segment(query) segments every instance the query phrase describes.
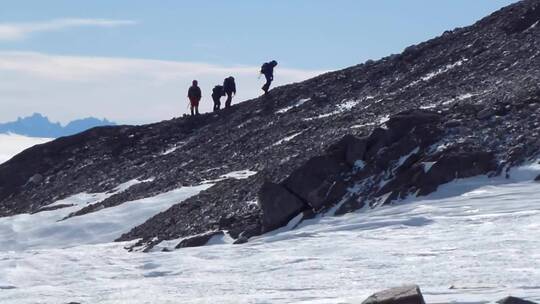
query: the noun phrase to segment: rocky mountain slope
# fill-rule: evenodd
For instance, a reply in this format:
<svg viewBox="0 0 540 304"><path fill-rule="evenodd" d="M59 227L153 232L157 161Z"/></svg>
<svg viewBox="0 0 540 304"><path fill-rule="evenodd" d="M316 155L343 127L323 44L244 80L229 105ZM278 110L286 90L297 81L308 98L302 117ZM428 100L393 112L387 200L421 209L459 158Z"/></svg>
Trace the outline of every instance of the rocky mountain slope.
<svg viewBox="0 0 540 304"><path fill-rule="evenodd" d="M215 186L155 216L117 240L141 240L136 244L148 249L163 240L186 238L178 246L204 244L213 234L226 232L239 242L285 225L293 218L300 220L319 214L333 215L394 202L405 197L432 193L440 185L455 179L483 174L503 176L509 168L536 158L540 150L539 132L540 96L540 0L524 0L492 14L472 26L449 31L434 39L408 48L403 53L322 75L304 82L276 88L268 96L246 101L218 114L206 114L194 119L186 117L149 125L104 127L94 129L29 149L0 166L0 216L40 211L59 199L81 192L106 192L127 181L135 179L146 181L72 213L70 218L185 186L211 181ZM228 173L249 170L243 179L226 178Z"/></svg>

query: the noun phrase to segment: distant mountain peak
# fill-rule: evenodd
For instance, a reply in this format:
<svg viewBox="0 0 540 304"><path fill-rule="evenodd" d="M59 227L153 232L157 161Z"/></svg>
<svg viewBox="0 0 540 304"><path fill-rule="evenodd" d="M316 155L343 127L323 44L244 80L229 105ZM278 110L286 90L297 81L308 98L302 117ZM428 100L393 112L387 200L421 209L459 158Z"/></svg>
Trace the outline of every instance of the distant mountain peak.
<svg viewBox="0 0 540 304"><path fill-rule="evenodd" d="M88 117L72 121L63 126L58 122L51 122L48 117L40 113L33 113L32 115L25 117L20 117L15 121L4 123L0 123L0 133L13 133L33 137L44 137L53 138L71 135L79 133L91 128L101 126L115 125L115 123L110 121L105 118L101 120L93 117Z"/></svg>

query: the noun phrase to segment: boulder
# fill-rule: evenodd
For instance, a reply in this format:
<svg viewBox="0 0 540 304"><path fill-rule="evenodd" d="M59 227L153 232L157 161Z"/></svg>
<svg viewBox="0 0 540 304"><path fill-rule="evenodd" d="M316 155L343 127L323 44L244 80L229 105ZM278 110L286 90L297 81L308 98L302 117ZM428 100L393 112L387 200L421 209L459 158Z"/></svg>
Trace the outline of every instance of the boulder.
<svg viewBox="0 0 540 304"><path fill-rule="evenodd" d="M340 187L336 188L336 184L339 179L340 174L350 171L350 167L346 163L338 161L335 157L327 155L315 157L309 160L302 166L293 172L284 182L284 186L291 192L306 202L309 206L315 210L319 210L329 204L337 203L331 199L345 194L345 187ZM338 189L342 193L335 193ZM329 197L329 193L332 193L332 197Z"/></svg>
<svg viewBox="0 0 540 304"><path fill-rule="evenodd" d="M299 198L291 193L283 185L267 182L266 181L261 188L258 195L258 203L262 211L262 233L267 232L285 225L293 218L301 212L309 207Z"/></svg>
<svg viewBox="0 0 540 304"><path fill-rule="evenodd" d="M352 135L345 135L341 140L334 144L330 146L327 150L328 153L333 155L339 159L344 160L351 166L354 166L357 160L363 160L365 152L367 147L368 137L359 138Z"/></svg>
<svg viewBox="0 0 540 304"><path fill-rule="evenodd" d="M198 247L206 245L211 238L215 236L221 235L225 235L223 231L212 231L214 232L209 232L189 237L181 241L175 248L177 249L181 248L194 247Z"/></svg>
<svg viewBox="0 0 540 304"><path fill-rule="evenodd" d="M494 153L482 151L445 151L432 161L427 161L424 168L425 174L420 175L417 182L418 192L417 196L422 196L427 195L437 190L438 186L451 181L457 178L466 178L489 173L497 169L497 164Z"/></svg>
<svg viewBox="0 0 540 304"><path fill-rule="evenodd" d="M464 123L461 120L457 119L452 119L448 121L443 125L445 129L453 128L461 126Z"/></svg>
<svg viewBox="0 0 540 304"><path fill-rule="evenodd" d="M530 301L519 298L517 297L509 296L497 301L497 303L502 304L537 304L534 302Z"/></svg>
<svg viewBox="0 0 540 304"><path fill-rule="evenodd" d="M407 111L401 112L391 117L386 123L394 141L407 133L417 126L428 124L434 124L438 123L441 119L441 115L430 111L420 110L411 110Z"/></svg>
<svg viewBox="0 0 540 304"><path fill-rule="evenodd" d="M540 182L540 175L538 175L535 179L535 181Z"/></svg>
<svg viewBox="0 0 540 304"><path fill-rule="evenodd" d="M425 302L419 287L416 285L408 285L406 286L398 287L385 290L374 294L361 303L363 304L425 304Z"/></svg>
<svg viewBox="0 0 540 304"><path fill-rule="evenodd" d="M381 128L375 128L372 132L367 139L366 150L365 154L364 159L371 159L375 157L380 149L391 143L388 130Z"/></svg>
<svg viewBox="0 0 540 304"><path fill-rule="evenodd" d="M41 183L42 182L44 178L41 174L37 173L30 177L27 183L36 185Z"/></svg>
<svg viewBox="0 0 540 304"><path fill-rule="evenodd" d="M497 111L496 109L489 107L490 108L486 108L477 113L477 117L479 120L483 120L488 119L495 115Z"/></svg>
<svg viewBox="0 0 540 304"><path fill-rule="evenodd" d="M335 215L342 215L362 208L366 205L362 198L354 195L350 197L340 206L339 207L334 214Z"/></svg>

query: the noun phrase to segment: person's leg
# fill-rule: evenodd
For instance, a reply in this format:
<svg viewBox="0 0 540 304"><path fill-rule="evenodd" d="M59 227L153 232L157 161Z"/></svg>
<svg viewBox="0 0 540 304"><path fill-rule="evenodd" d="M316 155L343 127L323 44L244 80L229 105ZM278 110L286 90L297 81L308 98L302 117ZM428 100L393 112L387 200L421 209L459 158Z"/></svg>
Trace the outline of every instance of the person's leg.
<svg viewBox="0 0 540 304"><path fill-rule="evenodd" d="M266 81L266 82L262 88L265 93L266 94L267 94L271 84L272 79L271 79L270 75L265 75Z"/></svg>
<svg viewBox="0 0 540 304"><path fill-rule="evenodd" d="M194 116L194 108L192 105L190 108L191 112L191 116Z"/></svg>
<svg viewBox="0 0 540 304"><path fill-rule="evenodd" d="M214 113L215 112L219 109L219 104L218 106L219 100L214 96L212 96L214 104L213 109Z"/></svg>
<svg viewBox="0 0 540 304"><path fill-rule="evenodd" d="M226 92L227 98L225 104L225 108L229 108L231 106L232 96L232 92Z"/></svg>

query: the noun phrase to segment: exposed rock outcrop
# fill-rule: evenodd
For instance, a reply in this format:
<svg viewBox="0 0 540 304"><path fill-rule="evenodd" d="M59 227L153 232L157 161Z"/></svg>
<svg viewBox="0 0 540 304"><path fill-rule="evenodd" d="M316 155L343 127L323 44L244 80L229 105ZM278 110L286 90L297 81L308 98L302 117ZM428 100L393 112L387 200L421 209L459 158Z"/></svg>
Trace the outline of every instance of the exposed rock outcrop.
<svg viewBox="0 0 540 304"><path fill-rule="evenodd" d="M190 247L198 247L206 245L213 237L218 236L224 236L224 232L222 231L217 231L213 232L209 232L189 237L183 240L175 247L176 249Z"/></svg>
<svg viewBox="0 0 540 304"><path fill-rule="evenodd" d="M502 304L537 304L534 302L530 301L516 297L510 296L509 296L497 301L497 303Z"/></svg>
<svg viewBox="0 0 540 304"><path fill-rule="evenodd" d="M362 304L425 304L423 296L418 285L409 285L409 286L405 286L393 288L378 292L370 296L369 298L362 302Z"/></svg>

